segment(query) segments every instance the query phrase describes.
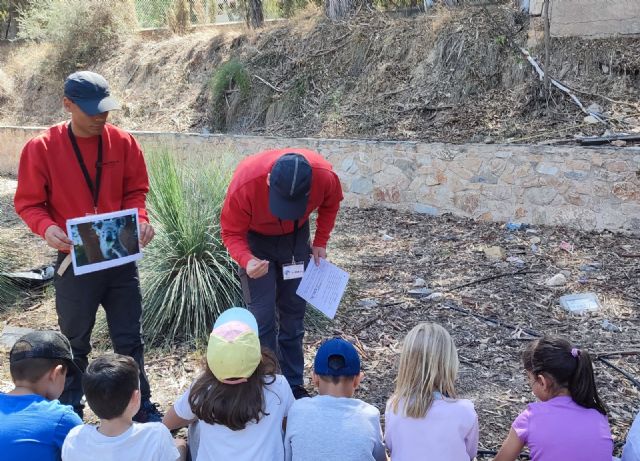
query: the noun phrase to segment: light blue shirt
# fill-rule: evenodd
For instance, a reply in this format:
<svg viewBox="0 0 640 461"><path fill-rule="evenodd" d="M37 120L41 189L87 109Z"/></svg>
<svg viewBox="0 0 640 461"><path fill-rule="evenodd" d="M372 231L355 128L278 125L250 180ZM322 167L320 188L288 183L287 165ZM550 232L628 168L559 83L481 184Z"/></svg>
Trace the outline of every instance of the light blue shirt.
<svg viewBox="0 0 640 461"><path fill-rule="evenodd" d="M626 443L624 447L622 456L621 461L640 461L640 413L638 413L628 433Z"/></svg>
<svg viewBox="0 0 640 461"><path fill-rule="evenodd" d="M325 395L320 395L312 398L304 398L295 401L288 413L285 441L285 461L315 461L338 460L363 461L383 461L387 459L382 439L379 409L356 398L341 398Z"/></svg>

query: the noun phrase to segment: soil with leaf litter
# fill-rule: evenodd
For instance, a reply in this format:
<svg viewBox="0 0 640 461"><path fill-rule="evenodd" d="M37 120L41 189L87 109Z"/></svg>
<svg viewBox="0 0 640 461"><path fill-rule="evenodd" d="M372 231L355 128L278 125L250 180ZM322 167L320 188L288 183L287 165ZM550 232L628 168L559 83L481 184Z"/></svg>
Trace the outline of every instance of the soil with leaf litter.
<svg viewBox="0 0 640 461"><path fill-rule="evenodd" d="M343 209L329 245L329 258L351 274L348 289L334 322L311 310L308 315L305 342L306 378L310 375L314 354L323 339L339 334L354 342L361 354L366 377L357 395L384 411L385 402L393 388L402 337L419 321L435 321L446 327L455 339L461 362L458 387L460 395L473 400L480 419L480 450L497 450L516 416L533 398L520 363L520 353L535 332L564 336L577 346L596 354L637 349L640 326L637 306L640 301L640 239L611 233L591 233L556 227L536 227L536 233L506 230L502 224L478 222L449 216L433 217L380 209ZM165 411L191 381L199 368L203 346L177 345L169 349L147 348L146 365L155 399ZM596 360L595 371L600 394L610 409L610 422L616 442L623 441L637 409L640 392L620 373ZM39 328L57 327L51 290L0 316L1 324ZM589 292L597 293L603 309L588 316L567 315L557 304L561 294ZM640 380L640 359L635 355L609 358L610 362ZM418 288L415 279L423 279L429 289L442 294L442 298L434 300L420 299L408 293ZM94 332L94 356L109 348L104 332ZM568 283L558 289L545 286L545 281L563 270ZM0 391L11 388L7 362L0 361ZM15 222L4 208L0 238L15 230ZM496 245L505 250L505 259L489 260L483 250ZM25 253L39 247L21 237ZM601 326L605 319L620 329L617 333ZM42 257L53 258L52 252ZM22 226L23 236L29 232Z"/></svg>

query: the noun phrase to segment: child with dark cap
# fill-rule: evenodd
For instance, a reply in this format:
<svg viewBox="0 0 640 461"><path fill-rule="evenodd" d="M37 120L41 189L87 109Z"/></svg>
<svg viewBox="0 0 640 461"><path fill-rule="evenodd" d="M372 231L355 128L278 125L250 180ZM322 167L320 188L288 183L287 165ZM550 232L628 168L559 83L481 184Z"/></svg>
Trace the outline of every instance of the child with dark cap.
<svg viewBox="0 0 640 461"><path fill-rule="evenodd" d="M319 393L318 397L299 399L292 406L288 415L285 440L285 459L311 461L319 460L382 461L387 459L382 439L379 410L373 406L353 397L363 377L358 353L352 344L339 337L324 342L318 350L315 359L312 380Z"/></svg>
<svg viewBox="0 0 640 461"><path fill-rule="evenodd" d="M62 445L69 431L74 427L82 424L82 420L76 415L71 406L63 405L57 400L63 391L65 383L66 376L79 371L74 363L69 341L61 333L52 331L36 331L22 336L14 345L9 354L10 372L15 388L6 394L0 394L0 443L2 459L13 460L36 460L41 461L60 460Z"/></svg>

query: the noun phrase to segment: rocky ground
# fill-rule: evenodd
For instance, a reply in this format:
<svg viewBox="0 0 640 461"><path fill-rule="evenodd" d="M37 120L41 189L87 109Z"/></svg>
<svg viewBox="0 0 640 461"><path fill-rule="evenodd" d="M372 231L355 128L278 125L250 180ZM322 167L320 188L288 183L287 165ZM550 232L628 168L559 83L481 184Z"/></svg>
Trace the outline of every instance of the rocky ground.
<svg viewBox="0 0 640 461"><path fill-rule="evenodd" d="M514 418L532 398L518 357L524 346L538 334L560 335L596 356L613 352L637 351L640 322L638 307L640 300L640 239L611 233L587 233L560 227L510 230L499 224L481 223L449 216L435 217L375 209L345 209L341 213L329 247L331 260L351 273L348 290L334 322L313 311L307 317L305 352L308 377L316 347L327 337L339 334L354 342L360 351L366 377L357 395L384 411L385 402L393 388L399 349L404 336L418 321L435 321L446 327L455 339L461 362L458 393L474 401L480 420L482 458L489 459L491 451L498 449ZM155 399L165 410L191 381L199 368L202 351L178 344L166 349L147 349L146 363ZM640 391L626 376L597 359L594 365L600 394L610 409L609 418L617 446L623 441L636 411ZM3 180L0 195L1 210L0 239L12 238L21 255L14 266L24 269L52 261L53 254L12 215L10 201L15 182ZM51 289L47 290L0 314L0 329L7 325L35 328L57 328ZM596 312L581 316L570 315L559 307L559 297L565 294L595 292L602 307ZM640 357L633 355L616 355L605 359L637 381L640 377ZM103 331L94 332L94 356L108 349L109 344ZM0 390L5 391L11 387L6 360L0 361Z"/></svg>

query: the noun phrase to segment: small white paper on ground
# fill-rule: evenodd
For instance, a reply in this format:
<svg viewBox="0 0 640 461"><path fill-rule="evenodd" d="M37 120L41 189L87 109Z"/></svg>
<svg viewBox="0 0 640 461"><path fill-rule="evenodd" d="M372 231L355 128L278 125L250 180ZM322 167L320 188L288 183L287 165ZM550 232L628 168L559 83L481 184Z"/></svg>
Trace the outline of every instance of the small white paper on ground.
<svg viewBox="0 0 640 461"><path fill-rule="evenodd" d="M302 298L324 314L330 319L334 318L348 282L349 274L333 264L321 258L319 267L317 266L312 259L309 263L302 279L296 293Z"/></svg>

